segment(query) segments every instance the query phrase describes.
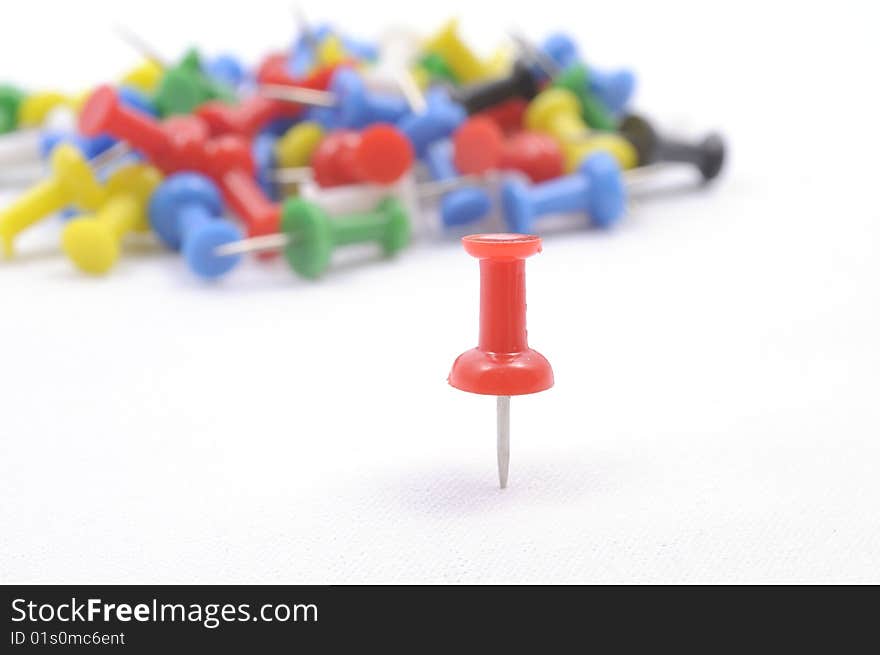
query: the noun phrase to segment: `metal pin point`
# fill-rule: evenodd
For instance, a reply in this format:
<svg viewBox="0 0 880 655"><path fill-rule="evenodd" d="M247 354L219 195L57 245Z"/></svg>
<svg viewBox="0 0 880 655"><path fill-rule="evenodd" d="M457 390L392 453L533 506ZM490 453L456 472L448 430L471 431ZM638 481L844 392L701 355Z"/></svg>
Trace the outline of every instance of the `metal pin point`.
<svg viewBox="0 0 880 655"><path fill-rule="evenodd" d="M509 469L510 453L510 396L497 396L497 459L500 488L503 489L507 487Z"/></svg>
<svg viewBox="0 0 880 655"><path fill-rule="evenodd" d="M304 40L308 48L314 53L319 46L317 38L314 31L301 6L297 3L293 8L293 13L298 29L302 34Z"/></svg>
<svg viewBox="0 0 880 655"><path fill-rule="evenodd" d="M118 24L114 26L114 31L121 40L127 44L147 59L152 61L163 69L167 69L171 67L168 61L149 43L134 31L123 25Z"/></svg>

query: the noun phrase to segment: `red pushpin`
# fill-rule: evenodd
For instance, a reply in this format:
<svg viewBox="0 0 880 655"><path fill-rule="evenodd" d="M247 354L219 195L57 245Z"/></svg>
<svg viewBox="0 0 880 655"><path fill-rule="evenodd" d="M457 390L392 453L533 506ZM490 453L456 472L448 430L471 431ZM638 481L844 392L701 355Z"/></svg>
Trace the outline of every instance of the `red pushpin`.
<svg viewBox="0 0 880 655"><path fill-rule="evenodd" d="M342 186L367 182L382 185L395 183L412 167L414 154L410 141L392 125L376 124L360 132L341 130L331 133L321 142L312 155L311 163L315 181L322 187Z"/></svg>
<svg viewBox="0 0 880 655"><path fill-rule="evenodd" d="M465 251L480 260L480 329L478 346L460 355L453 364L448 380L450 385L464 391L497 396L497 453L500 487L507 487L509 465L510 397L540 392L553 386L554 380L552 369L546 358L528 346L526 324L525 277L525 259L541 251L541 237L516 234L481 234L462 238Z"/></svg>

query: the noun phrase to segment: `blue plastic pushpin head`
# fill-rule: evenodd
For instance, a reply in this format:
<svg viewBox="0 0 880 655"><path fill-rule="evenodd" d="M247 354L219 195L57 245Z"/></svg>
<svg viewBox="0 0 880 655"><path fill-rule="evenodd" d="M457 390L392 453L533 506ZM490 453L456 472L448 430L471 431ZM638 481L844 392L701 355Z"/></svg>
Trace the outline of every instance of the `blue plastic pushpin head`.
<svg viewBox="0 0 880 655"><path fill-rule="evenodd" d="M632 71L625 69L609 72L599 70L583 62L575 41L563 33L555 33L546 38L541 46L541 50L563 70L574 65L583 64L588 68L590 89L613 114L620 114L625 110L631 99L635 90L636 78Z"/></svg>
<svg viewBox="0 0 880 655"><path fill-rule="evenodd" d="M575 173L530 187L519 180L511 180L505 183L502 189L502 203L505 218L512 232L527 234L534 232L534 222L537 217L546 214L579 211L586 212L595 227L607 228L613 225L624 215L626 196L620 169L615 159L609 153L599 152L587 158Z"/></svg>
<svg viewBox="0 0 880 655"><path fill-rule="evenodd" d="M220 192L210 179L195 173L179 173L169 177L158 186L150 201L149 216L151 225L162 242L171 249L181 251L190 270L201 277L214 278L224 274L236 266L241 259L240 255L228 256L218 256L215 252L217 247L243 238L241 231L234 225L222 219L223 204Z"/></svg>
<svg viewBox="0 0 880 655"><path fill-rule="evenodd" d="M541 50L562 69L566 68L574 64L579 63L580 57L579 51L576 42L564 33L553 33L544 40L541 46Z"/></svg>
<svg viewBox="0 0 880 655"><path fill-rule="evenodd" d="M636 78L633 72L626 69L610 72L604 72L590 67L589 72L589 85L592 90L612 113L619 114L625 111L634 93L636 84Z"/></svg>
<svg viewBox="0 0 880 655"><path fill-rule="evenodd" d="M218 220L206 224L185 239L183 246L182 253L189 269L202 278L211 279L219 277L233 269L241 260L242 256L238 254L219 256L215 252L219 246L240 240L244 238L240 229L228 221Z"/></svg>
<svg viewBox="0 0 880 655"><path fill-rule="evenodd" d="M428 148L435 142L449 137L461 124L468 117L464 108L451 100L446 90L439 88L430 89L426 95L426 111L416 114L412 113L408 114L399 121L398 127L409 139L419 159L424 157Z"/></svg>
<svg viewBox="0 0 880 655"><path fill-rule="evenodd" d="M618 222L625 212L626 204L626 192L620 166L611 154L603 152L598 152L587 158L581 165L578 172L588 181L588 197L586 210L593 224L601 228L608 228Z"/></svg>
<svg viewBox="0 0 880 655"><path fill-rule="evenodd" d="M491 199L485 190L475 187L465 187L451 191L444 196L440 205L441 218L444 225L448 227L467 225L479 221L491 212Z"/></svg>
<svg viewBox="0 0 880 655"><path fill-rule="evenodd" d="M394 123L407 114L409 109L405 99L395 95L369 91L359 73L349 67L340 67L334 73L328 89L337 98L334 105L314 112L314 116L326 129L361 129L375 123Z"/></svg>
<svg viewBox="0 0 880 655"><path fill-rule="evenodd" d="M202 69L203 73L212 79L229 87L234 89L239 87L247 81L248 77L247 70L240 60L233 55L224 53L202 62Z"/></svg>

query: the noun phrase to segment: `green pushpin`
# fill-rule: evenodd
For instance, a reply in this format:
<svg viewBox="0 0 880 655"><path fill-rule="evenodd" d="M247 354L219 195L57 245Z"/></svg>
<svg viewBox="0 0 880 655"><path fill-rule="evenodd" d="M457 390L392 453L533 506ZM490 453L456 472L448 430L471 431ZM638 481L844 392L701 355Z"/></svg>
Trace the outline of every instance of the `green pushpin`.
<svg viewBox="0 0 880 655"><path fill-rule="evenodd" d="M577 96L581 109L581 114L587 125L594 129L606 131L614 131L617 127L617 122L611 113L604 105L589 89L589 74L586 67L580 64L574 64L562 71L554 78L553 85L557 87L567 89Z"/></svg>
<svg viewBox="0 0 880 655"><path fill-rule="evenodd" d="M448 82L454 84L458 84L458 79L443 57L436 53L427 53L417 62L417 66L423 69L428 75L431 80L439 80Z"/></svg>
<svg viewBox="0 0 880 655"><path fill-rule="evenodd" d="M329 267L333 251L338 247L352 244L374 242L378 243L386 257L395 254L409 244L411 229L407 214L399 200L392 197L385 197L372 211L330 216L315 204L299 198L291 198L284 203L280 233L257 237L221 245L215 249L214 254L219 257L237 255L244 253L283 248L285 256L291 268L302 277L313 279L320 277Z"/></svg>
<svg viewBox="0 0 880 655"><path fill-rule="evenodd" d="M14 86L3 83L0 87L0 134L3 134L14 131L18 126L18 111L21 103L25 96L24 92Z"/></svg>
<svg viewBox="0 0 880 655"><path fill-rule="evenodd" d="M184 56L179 64L166 70L157 88L154 100L157 110L162 117L178 114L189 114L198 106L210 100L220 100L231 103L237 100L235 92L222 84L210 79L202 72L201 61L197 51L191 48Z"/></svg>

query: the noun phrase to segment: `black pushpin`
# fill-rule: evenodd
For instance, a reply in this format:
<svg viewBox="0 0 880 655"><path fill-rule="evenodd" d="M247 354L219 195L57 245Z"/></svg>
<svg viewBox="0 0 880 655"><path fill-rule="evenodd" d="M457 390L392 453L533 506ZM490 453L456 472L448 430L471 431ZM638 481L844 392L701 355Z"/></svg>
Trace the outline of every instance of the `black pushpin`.
<svg viewBox="0 0 880 655"><path fill-rule="evenodd" d="M646 118L633 114L624 117L619 127L619 132L631 142L637 151L639 159L639 166L645 166L657 163L669 162L690 163L698 168L705 184L711 181L721 172L725 156L725 144L720 134L714 132L709 134L698 143L694 144L661 137Z"/></svg>
<svg viewBox="0 0 880 655"><path fill-rule="evenodd" d="M519 97L529 100L535 97L539 91L538 84L531 68L524 62L517 60L507 76L452 89L449 92L451 99L462 106L469 115L496 105L510 99Z"/></svg>

